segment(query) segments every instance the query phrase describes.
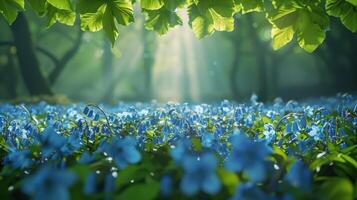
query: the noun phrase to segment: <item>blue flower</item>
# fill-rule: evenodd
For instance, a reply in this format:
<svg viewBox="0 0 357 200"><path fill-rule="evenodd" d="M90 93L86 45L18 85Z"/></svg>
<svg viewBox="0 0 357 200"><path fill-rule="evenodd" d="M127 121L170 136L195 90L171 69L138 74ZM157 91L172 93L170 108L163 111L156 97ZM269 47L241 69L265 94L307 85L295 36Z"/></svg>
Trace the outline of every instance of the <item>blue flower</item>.
<svg viewBox="0 0 357 200"><path fill-rule="evenodd" d="M243 133L232 136L231 142L233 147L233 150L231 154L228 158L224 166L229 170L236 172L244 171L248 175L252 181L262 181L266 176L265 172L266 170L265 165L266 167L266 162L265 158L271 153L271 149L267 147L265 143L254 142L250 141Z"/></svg>
<svg viewBox="0 0 357 200"><path fill-rule="evenodd" d="M183 158L185 154L189 153L189 152L191 148L191 141L187 139L182 139L178 141L177 144L174 149L171 150L170 154L173 159L176 163L181 163L182 159Z"/></svg>
<svg viewBox="0 0 357 200"><path fill-rule="evenodd" d="M100 115L96 113L94 116L93 120L95 121L99 121L100 116L98 116Z"/></svg>
<svg viewBox="0 0 357 200"><path fill-rule="evenodd" d="M252 183L243 183L238 186L235 195L229 200L267 200L272 199L272 198L255 185Z"/></svg>
<svg viewBox="0 0 357 200"><path fill-rule="evenodd" d="M312 179L312 174L307 167L302 161L298 160L292 165L292 166L289 172L286 174L285 179L294 187L296 187L302 190L307 192L311 191Z"/></svg>
<svg viewBox="0 0 357 200"><path fill-rule="evenodd" d="M97 184L96 183L96 178L97 180L96 176L97 176L95 172L91 172L93 173L90 173L86 179L84 186L84 189L83 190L85 194L90 195L95 193L96 191Z"/></svg>
<svg viewBox="0 0 357 200"><path fill-rule="evenodd" d="M104 185L104 192L106 196L106 199L110 199L108 198L110 197L112 192L114 191L115 187L115 180L111 173L110 173L105 176Z"/></svg>
<svg viewBox="0 0 357 200"><path fill-rule="evenodd" d="M312 137L317 141L317 140L321 140L323 138L323 134L321 129L317 126L316 125L312 125L310 129L309 130L308 134Z"/></svg>
<svg viewBox="0 0 357 200"><path fill-rule="evenodd" d="M23 169L29 167L33 162L30 157L31 156L31 152L28 150L12 150L5 159L5 163L8 164L10 164L13 168L17 169L18 168Z"/></svg>
<svg viewBox="0 0 357 200"><path fill-rule="evenodd" d="M88 106L87 105L83 111L84 114L87 115L88 115L88 114L90 110Z"/></svg>
<svg viewBox="0 0 357 200"><path fill-rule="evenodd" d="M51 200L65 200L69 199L69 195L68 188L74 183L76 179L75 174L69 171L64 170L60 170L52 166L45 166L40 169L33 175L25 180L22 189L25 193L29 195L32 199L37 200L44 200L42 199Z"/></svg>
<svg viewBox="0 0 357 200"><path fill-rule="evenodd" d="M271 142L275 137L275 130L273 125L269 123L270 124L264 124L264 129L265 129L263 133L265 135L265 139L269 142Z"/></svg>
<svg viewBox="0 0 357 200"><path fill-rule="evenodd" d="M291 122L293 123L288 123L286 127L286 133L297 133L299 130L298 123L296 122Z"/></svg>
<svg viewBox="0 0 357 200"><path fill-rule="evenodd" d="M216 170L217 162L216 158L213 154L209 153L204 153L199 157L191 155L187 155L183 158L182 163L183 168L185 173L181 181L180 186L183 193L189 196L195 195L198 191L202 190L209 194L214 194L220 191L221 185L220 181L215 171Z"/></svg>
<svg viewBox="0 0 357 200"><path fill-rule="evenodd" d="M201 138L202 140L202 146L207 147L211 147L213 142L214 142L215 138L214 134L208 132L204 132Z"/></svg>
<svg viewBox="0 0 357 200"><path fill-rule="evenodd" d="M300 129L304 130L305 129L307 125L306 118L307 117L303 116L300 121L299 123L300 127Z"/></svg>
<svg viewBox="0 0 357 200"><path fill-rule="evenodd" d="M160 185L161 193L164 197L168 197L171 194L172 190L172 178L168 175L161 177Z"/></svg>
<svg viewBox="0 0 357 200"><path fill-rule="evenodd" d="M40 141L42 146L42 151L43 157L47 157L51 156L51 154L55 153L60 152L60 150L66 143L66 138L58 134L53 127L49 127L43 131L40 137Z"/></svg>
<svg viewBox="0 0 357 200"><path fill-rule="evenodd" d="M88 152L87 151L83 152L79 160L79 163L84 164L88 164L94 161L94 155L92 155Z"/></svg>
<svg viewBox="0 0 357 200"><path fill-rule="evenodd" d="M108 144L104 146L104 149L109 156L112 157L115 162L118 166L118 167L122 169L126 167L129 164L133 164L137 163L141 160L141 156L139 152L136 148L136 143L135 139L131 137L127 137L122 139L118 137L115 137L109 145Z"/></svg>

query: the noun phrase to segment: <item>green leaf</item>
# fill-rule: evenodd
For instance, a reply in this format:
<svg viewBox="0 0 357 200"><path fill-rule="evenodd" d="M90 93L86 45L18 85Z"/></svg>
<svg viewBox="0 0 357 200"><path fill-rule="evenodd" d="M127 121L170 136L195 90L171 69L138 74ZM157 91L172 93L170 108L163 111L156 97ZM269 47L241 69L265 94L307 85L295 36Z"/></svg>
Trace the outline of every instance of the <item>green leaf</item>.
<svg viewBox="0 0 357 200"><path fill-rule="evenodd" d="M8 0L9 4L10 4L19 10L24 10L25 8L25 4L24 0Z"/></svg>
<svg viewBox="0 0 357 200"><path fill-rule="evenodd" d="M78 177L83 181L85 181L88 176L89 175L91 171L89 165L76 165L70 168L70 169L75 172Z"/></svg>
<svg viewBox="0 0 357 200"><path fill-rule="evenodd" d="M217 0L205 1L201 0L196 2L198 4L193 4L188 8L189 22L197 38L202 38L205 36L213 34L214 31L233 31L234 27L234 20L233 15L235 12L235 3L231 0Z"/></svg>
<svg viewBox="0 0 357 200"><path fill-rule="evenodd" d="M315 170L320 167L331 162L337 162L344 163L347 161L341 157L342 154L329 154L324 156L323 156L315 160L310 164L310 168L311 170Z"/></svg>
<svg viewBox="0 0 357 200"><path fill-rule="evenodd" d="M333 200L337 199L342 200L352 200L353 198L353 186L351 182L347 179L341 178L336 178L331 178L329 179L321 185L321 195L327 200Z"/></svg>
<svg viewBox="0 0 357 200"><path fill-rule="evenodd" d="M0 12L5 18L9 24L12 24L15 20L18 14L18 12L24 10L24 0L0 0Z"/></svg>
<svg viewBox="0 0 357 200"><path fill-rule="evenodd" d="M273 149L274 154L279 155L284 161L288 160L288 156L286 154L282 149L275 145L274 144Z"/></svg>
<svg viewBox="0 0 357 200"><path fill-rule="evenodd" d="M154 181L151 182L146 184L144 183L140 184L136 184L129 187L122 192L117 198L119 200L131 200L136 199L145 200L149 200L156 199L157 195L158 196L160 189L160 185L158 182Z"/></svg>
<svg viewBox="0 0 357 200"><path fill-rule="evenodd" d="M208 16L208 17L205 16L200 13L198 8L196 5L192 5L188 8L188 12L190 21L190 25L197 38L200 39L208 35L212 35L214 33L214 29L212 17Z"/></svg>
<svg viewBox="0 0 357 200"><path fill-rule="evenodd" d="M157 10L161 8L164 4L164 1L162 0L141 0L140 3L141 3L141 7L142 9L151 10Z"/></svg>
<svg viewBox="0 0 357 200"><path fill-rule="evenodd" d="M94 13L87 13L80 15L81 21L81 29L85 31L97 32L103 28L103 17L106 6L107 5L103 5Z"/></svg>
<svg viewBox="0 0 357 200"><path fill-rule="evenodd" d="M57 8L62 10L66 10L68 11L72 10L71 7L71 5L70 0L47 0L48 3Z"/></svg>
<svg viewBox="0 0 357 200"><path fill-rule="evenodd" d="M339 17L343 15L350 6L343 0L326 0L326 3L325 8L328 14L335 17Z"/></svg>
<svg viewBox="0 0 357 200"><path fill-rule="evenodd" d="M202 145L200 139L196 138L192 138L192 145L194 150L197 151L201 151L202 149ZM208 132L207 134L209 134Z"/></svg>
<svg viewBox="0 0 357 200"><path fill-rule="evenodd" d="M237 177L236 173L228 171L222 168L219 168L217 172L217 173L220 178L220 179L225 186L228 187L229 192L233 195L239 182L238 175Z"/></svg>
<svg viewBox="0 0 357 200"><path fill-rule="evenodd" d="M298 13L296 9L294 8L286 8L284 7L280 9L273 12L269 13L269 21L275 26L280 29L281 29L294 25L296 22L298 17Z"/></svg>
<svg viewBox="0 0 357 200"><path fill-rule="evenodd" d="M308 5L302 6L296 3L291 3L291 1L275 1L276 8L268 12L268 18L271 24L273 25L272 30L273 48L278 49L291 42L296 32L297 39L299 46L308 52L313 52L316 48L322 44L326 36L325 32L329 26L329 20L327 16L321 8L313 2L305 3Z"/></svg>
<svg viewBox="0 0 357 200"><path fill-rule="evenodd" d="M111 42L112 44L113 47L114 45L114 44L119 35L119 32L115 24L114 17L114 16L111 9L107 7L106 6L105 12L104 12L102 20L103 28L107 36Z"/></svg>
<svg viewBox="0 0 357 200"><path fill-rule="evenodd" d="M350 30L350 31L355 32L357 31L357 4L356 6L357 1L355 0L327 0L325 5L326 11L329 15L340 18L340 19L344 26Z"/></svg>
<svg viewBox="0 0 357 200"><path fill-rule="evenodd" d="M163 35L167 33L169 29L170 28L174 27L177 25L182 25L182 21L180 17L178 16L176 12L171 11L164 7L160 8L162 9L156 10L144 10L147 14L146 22L145 25L148 30L152 30L156 31L159 35Z"/></svg>
<svg viewBox="0 0 357 200"><path fill-rule="evenodd" d="M242 9L243 14L251 12L259 12L264 10L264 5L263 0L235 0L235 3L240 5Z"/></svg>
<svg viewBox="0 0 357 200"><path fill-rule="evenodd" d="M134 17L132 4L130 0L114 0L110 1L90 0L91 3L86 4L86 0L80 0L77 4L77 9L81 14L81 26L82 30L90 31L95 32L104 29L105 32L113 46L119 35L119 32L115 23L115 21L119 24L123 25L127 25L134 21Z"/></svg>
<svg viewBox="0 0 357 200"><path fill-rule="evenodd" d="M234 30L234 18L232 17L223 17L217 13L213 8L212 10L210 10L213 21L213 25L215 30L220 31L226 31L230 32Z"/></svg>
<svg viewBox="0 0 357 200"><path fill-rule="evenodd" d="M341 17L341 20L345 27L346 26L350 31L354 32L357 32L357 8L355 7L350 7L346 14Z"/></svg>
<svg viewBox="0 0 357 200"><path fill-rule="evenodd" d="M76 15L74 12L67 10L62 10L50 5L48 5L47 10L47 27L49 27L56 23L57 22L67 25L72 26L74 25L76 17Z"/></svg>
<svg viewBox="0 0 357 200"><path fill-rule="evenodd" d="M223 17L229 18L233 18L234 10L234 2L231 0L212 0L211 3L210 5L209 3L209 8L210 10L214 10L217 14Z"/></svg>
<svg viewBox="0 0 357 200"><path fill-rule="evenodd" d="M349 163L356 169L357 169L357 161L351 157L347 155L343 154L341 154L341 157Z"/></svg>
<svg viewBox="0 0 357 200"><path fill-rule="evenodd" d="M28 0L28 1L32 8L37 14L41 15L45 12L46 8L46 0Z"/></svg>
<svg viewBox="0 0 357 200"><path fill-rule="evenodd" d="M164 4L166 8L173 11L177 9L178 8L183 7L187 2L187 0L164 0Z"/></svg>
<svg viewBox="0 0 357 200"><path fill-rule="evenodd" d="M115 18L118 23L122 25L127 25L134 21L133 7L132 4L130 0L111 0L107 5L107 9L111 9L111 13Z"/></svg>
<svg viewBox="0 0 357 200"><path fill-rule="evenodd" d="M309 13L304 12L300 14L300 15L296 25L297 27L297 39L300 47L310 53L316 50L318 46L322 44L325 38L325 30L322 29L318 24L314 23L311 19L311 15L309 15Z"/></svg>
<svg viewBox="0 0 357 200"><path fill-rule="evenodd" d="M354 6L357 6L357 0L345 0Z"/></svg>
<svg viewBox="0 0 357 200"><path fill-rule="evenodd" d="M106 4L105 3L105 2L101 0L78 0L76 7L76 9L80 14L91 13L96 13L101 6Z"/></svg>
<svg viewBox="0 0 357 200"><path fill-rule="evenodd" d="M118 173L118 176L116 180L116 184L119 188L128 184L132 184L130 182L131 180L138 181L142 180L144 178L150 173L147 168L142 166L141 166L132 165L128 166L124 169Z"/></svg>

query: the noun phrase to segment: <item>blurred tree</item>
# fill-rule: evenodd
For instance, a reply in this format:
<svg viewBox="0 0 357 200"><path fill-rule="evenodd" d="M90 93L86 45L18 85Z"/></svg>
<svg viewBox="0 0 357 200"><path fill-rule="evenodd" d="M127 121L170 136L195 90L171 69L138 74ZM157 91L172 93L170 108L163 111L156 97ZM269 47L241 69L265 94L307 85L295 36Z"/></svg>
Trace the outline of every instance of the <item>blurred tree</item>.
<svg viewBox="0 0 357 200"><path fill-rule="evenodd" d="M231 89L232 96L234 100L238 100L239 98L239 93L237 85L238 80L237 79L237 74L239 67L241 55L240 52L241 45L240 47L241 32L238 28L237 30L238 22L238 21L236 18L235 23L235 27L234 31L230 34L228 34L229 38L233 44L234 52L233 60L232 65L229 71L230 89Z"/></svg>
<svg viewBox="0 0 357 200"><path fill-rule="evenodd" d="M5 94L2 94L5 96L12 99L17 97L17 88L18 84L17 75L17 70L15 58L15 53L13 48L10 48L6 50L7 52L3 58L5 58L3 62L1 64L0 76L1 84L3 87Z"/></svg>
<svg viewBox="0 0 357 200"><path fill-rule="evenodd" d="M24 14L20 13L16 20L11 26L11 30L13 34L14 41L14 45L16 49L21 73L25 83L28 90L31 95L52 94L50 87L47 82L40 69L38 60L35 53L35 48L31 36L31 34L27 20Z"/></svg>
<svg viewBox="0 0 357 200"><path fill-rule="evenodd" d="M145 99L147 100L151 100L152 96L152 72L155 62L156 42L155 44L156 39L155 35L152 34L144 28L142 30L141 36L143 43L143 53L142 62L143 60L142 66L144 70L145 78L144 84L146 95Z"/></svg>
<svg viewBox="0 0 357 200"><path fill-rule="evenodd" d="M59 59L51 52L43 48L36 46L33 40L33 36L29 26L29 23L24 13L19 13L18 17L10 27L14 41L0 41L0 46L14 46L16 49L16 53L18 60L20 71L28 91L32 95L52 95L51 87L55 82L63 70L79 49L82 39L83 32L79 29L78 32L77 37L73 40L73 44L63 56ZM36 51L41 53L51 59L54 65L54 70L50 74L48 78L46 78L40 68L40 62L37 56Z"/></svg>
<svg viewBox="0 0 357 200"><path fill-rule="evenodd" d="M357 58L355 55L357 51L357 36L346 30L334 19L332 22L333 29L331 31L332 33L327 36L326 41L320 49L316 53L324 63L333 79L334 85L332 91L333 92L344 90L345 91L354 91L357 87Z"/></svg>

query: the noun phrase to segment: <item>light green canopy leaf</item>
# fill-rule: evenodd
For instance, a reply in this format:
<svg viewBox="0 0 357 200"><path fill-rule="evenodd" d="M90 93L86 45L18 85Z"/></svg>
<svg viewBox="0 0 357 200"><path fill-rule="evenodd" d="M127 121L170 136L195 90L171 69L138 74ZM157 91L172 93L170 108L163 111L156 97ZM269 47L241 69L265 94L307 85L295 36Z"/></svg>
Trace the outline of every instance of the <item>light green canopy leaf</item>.
<svg viewBox="0 0 357 200"><path fill-rule="evenodd" d="M242 8L242 12L244 13L255 12L259 12L264 10L264 4L263 0L235 0L235 4L240 6Z"/></svg>
<svg viewBox="0 0 357 200"><path fill-rule="evenodd" d="M77 9L80 14L81 22L81 26L82 30L87 31L95 32L99 31L103 29L113 45L114 45L115 41L119 35L119 32L116 23L126 26L134 21L133 6L131 0L114 0L110 1L92 0L87 0L92 2L90 4L86 4L86 0L79 0L77 4Z"/></svg>
<svg viewBox="0 0 357 200"><path fill-rule="evenodd" d="M71 26L74 25L76 17L76 16L75 12L69 10L65 10L59 9L51 5L48 5L47 8L47 27L49 27L56 23L57 22L67 25Z"/></svg>
<svg viewBox="0 0 357 200"><path fill-rule="evenodd" d="M326 10L329 15L340 18L341 21L344 25L346 27L351 31L353 32L357 32L357 0L327 0L326 3Z"/></svg>
<svg viewBox="0 0 357 200"><path fill-rule="evenodd" d="M66 10L70 11L71 9L71 5L70 0L47 0L48 3L52 5L52 6L62 10Z"/></svg>
<svg viewBox="0 0 357 200"><path fill-rule="evenodd" d="M202 38L206 36L214 33L214 31L233 31L234 27L234 20L233 15L235 12L235 3L231 0L215 0L207 1L201 0L192 4L188 9L189 18L189 22L197 38Z"/></svg>
<svg viewBox="0 0 357 200"><path fill-rule="evenodd" d="M164 4L164 1L162 0L141 0L140 3L141 3L141 7L142 9L151 10L157 10L161 8Z"/></svg>
<svg viewBox="0 0 357 200"><path fill-rule="evenodd" d="M319 7L313 2L306 7L292 1L285 3L279 1L275 1L275 5L276 9L269 12L267 17L273 26L272 30L273 48L278 49L286 45L292 40L294 35L296 35L299 46L308 52L312 52L316 50L316 48L322 44L325 38L326 34L325 33L329 26L329 20L327 16L320 7Z"/></svg>
<svg viewBox="0 0 357 200"><path fill-rule="evenodd" d="M46 0L28 0L28 1L32 8L37 14L42 15L45 13L46 9Z"/></svg>
<svg viewBox="0 0 357 200"><path fill-rule="evenodd" d="M15 20L17 16L19 11L24 10L24 0L0 0L0 12L5 18L9 24L12 24Z"/></svg>
<svg viewBox="0 0 357 200"><path fill-rule="evenodd" d="M189 24L197 38L201 38L211 35L216 31L233 31L235 25L234 21L239 20L239 16L252 12L261 12L272 25L271 34L273 48L277 49L281 48L292 41L294 36L300 47L309 52L314 51L324 40L326 36L326 32L329 28L329 16L338 17L346 28L353 32L357 32L357 0L328 0L324 1L318 0L137 0L26 0L0 0L0 13L10 25L14 22L19 12L30 6L38 14L47 18L47 25L50 26L57 22L72 26L76 19L77 14L79 14L81 26L82 30L94 32L104 30L113 44L119 34L117 25L127 26L134 21L133 3L140 3L141 11L146 14L146 20L145 25L147 29L156 31L161 35L167 33L169 29L178 25L182 25L181 15L181 11L186 11L189 18ZM29 5L25 6L26 1Z"/></svg>
<svg viewBox="0 0 357 200"><path fill-rule="evenodd" d="M166 34L168 32L169 28L175 27L177 25L182 25L182 21L181 19L176 12L170 11L164 7L158 10L144 10L147 14L147 19L145 25L148 30L153 30L157 32L160 35Z"/></svg>

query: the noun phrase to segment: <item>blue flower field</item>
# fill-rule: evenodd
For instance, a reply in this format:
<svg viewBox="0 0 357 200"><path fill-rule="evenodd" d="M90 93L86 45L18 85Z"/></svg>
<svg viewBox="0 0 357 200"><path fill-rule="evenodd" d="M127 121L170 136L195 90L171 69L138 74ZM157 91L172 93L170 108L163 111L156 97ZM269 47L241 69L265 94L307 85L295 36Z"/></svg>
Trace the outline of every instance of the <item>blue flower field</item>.
<svg viewBox="0 0 357 200"><path fill-rule="evenodd" d="M85 199L118 199L122 200L181 199L284 200L296 199L351 200L357 198L357 99L347 94L329 98L299 102L276 99L272 104L259 103L254 95L245 105L226 101L214 104L138 103L134 104L120 103L111 106L88 104L51 105L46 103L27 105L0 104L0 153L1 157L0 176L0 190L1 199L25 199L48 200Z"/></svg>

